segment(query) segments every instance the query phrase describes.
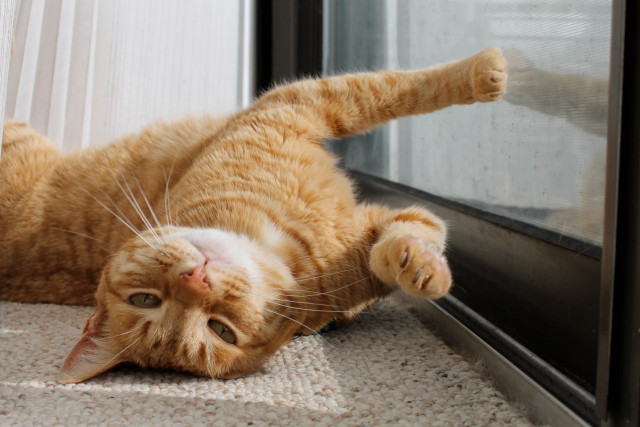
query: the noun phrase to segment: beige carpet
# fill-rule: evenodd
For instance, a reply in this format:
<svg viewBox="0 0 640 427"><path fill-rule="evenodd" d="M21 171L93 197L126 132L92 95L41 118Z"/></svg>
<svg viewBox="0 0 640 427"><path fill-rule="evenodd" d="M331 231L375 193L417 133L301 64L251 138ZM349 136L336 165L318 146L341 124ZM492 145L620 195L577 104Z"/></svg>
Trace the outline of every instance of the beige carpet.
<svg viewBox="0 0 640 427"><path fill-rule="evenodd" d="M218 381L172 373L145 371L130 367L117 369L85 383L72 385L60 385L55 382L56 373L67 352L79 337L91 308L0 302L0 425L264 425L426 425L433 426L464 425L530 425L525 417L504 399L474 367L442 343L413 316L391 299L381 303L347 328L325 334L321 337L302 337L284 348L259 372L238 380Z"/></svg>

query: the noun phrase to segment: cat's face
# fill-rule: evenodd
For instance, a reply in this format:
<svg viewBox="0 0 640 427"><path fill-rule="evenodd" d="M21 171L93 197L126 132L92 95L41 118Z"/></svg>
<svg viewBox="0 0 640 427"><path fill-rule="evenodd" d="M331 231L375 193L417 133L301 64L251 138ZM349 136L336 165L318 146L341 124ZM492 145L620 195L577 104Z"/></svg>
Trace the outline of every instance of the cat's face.
<svg viewBox="0 0 640 427"><path fill-rule="evenodd" d="M300 310L295 308L296 303L285 295L295 290L295 281L281 259L268 249L244 237L213 229L191 229L169 227L134 238L108 260L96 294L98 308L87 324L84 335L67 359L59 377L60 382L78 382L98 374L121 362L132 362L144 367L185 371L199 375L220 378L232 378L255 369L280 346L290 340L300 325Z"/></svg>

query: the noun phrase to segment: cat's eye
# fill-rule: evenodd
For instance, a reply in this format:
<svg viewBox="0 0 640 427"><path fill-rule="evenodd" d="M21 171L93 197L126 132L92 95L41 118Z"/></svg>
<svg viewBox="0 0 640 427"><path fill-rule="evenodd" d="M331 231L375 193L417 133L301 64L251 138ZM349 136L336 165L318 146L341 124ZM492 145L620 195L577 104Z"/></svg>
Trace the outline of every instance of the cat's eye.
<svg viewBox="0 0 640 427"><path fill-rule="evenodd" d="M230 344L235 344L236 340L235 336L229 328L223 324L211 318L208 322L208 327L219 337L224 341Z"/></svg>
<svg viewBox="0 0 640 427"><path fill-rule="evenodd" d="M159 298L151 294L144 294L136 294L130 297L128 300L129 303L137 307L144 308L151 308L160 305L161 301Z"/></svg>

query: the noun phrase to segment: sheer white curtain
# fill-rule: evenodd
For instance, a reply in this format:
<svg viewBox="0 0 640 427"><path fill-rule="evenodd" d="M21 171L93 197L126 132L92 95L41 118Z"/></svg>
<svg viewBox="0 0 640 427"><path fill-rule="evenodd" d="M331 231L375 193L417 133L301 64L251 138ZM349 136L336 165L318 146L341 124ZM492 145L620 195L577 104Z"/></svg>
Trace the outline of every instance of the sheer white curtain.
<svg viewBox="0 0 640 427"><path fill-rule="evenodd" d="M106 143L127 132L135 131L152 120L176 118L191 113L226 113L248 105L252 95L252 58L253 0L242 0L230 2L199 0L180 1L172 0L109 1L77 0L22 0L17 15L15 35L15 50L11 63L5 116L25 121L44 134L65 151Z"/></svg>
<svg viewBox="0 0 640 427"><path fill-rule="evenodd" d="M0 0L0 117L4 116L7 85L12 42L15 12L17 7L16 0ZM0 126L0 141L2 140L3 128ZM0 154L1 157L1 149Z"/></svg>

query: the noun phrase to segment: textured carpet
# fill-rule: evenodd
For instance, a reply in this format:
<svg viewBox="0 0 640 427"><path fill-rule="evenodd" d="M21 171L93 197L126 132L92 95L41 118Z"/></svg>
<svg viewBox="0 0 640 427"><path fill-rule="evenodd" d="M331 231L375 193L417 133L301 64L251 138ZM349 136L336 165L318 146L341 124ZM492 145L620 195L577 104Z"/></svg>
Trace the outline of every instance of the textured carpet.
<svg viewBox="0 0 640 427"><path fill-rule="evenodd" d="M349 327L317 336L299 338L278 352L261 371L240 379L225 381L211 380L173 373L145 371L131 367L121 367L82 384L60 385L55 382L57 371L68 351L80 336L90 308L0 302L0 425L203 425L428 425L529 425L527 419L501 396L473 365L451 350L430 332L413 316L392 299L381 303Z"/></svg>

